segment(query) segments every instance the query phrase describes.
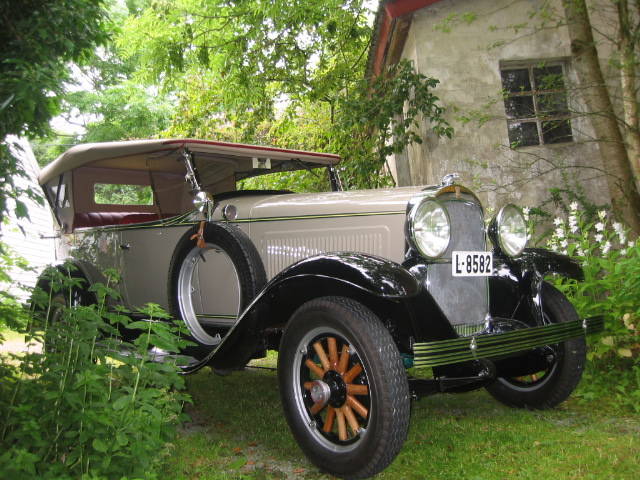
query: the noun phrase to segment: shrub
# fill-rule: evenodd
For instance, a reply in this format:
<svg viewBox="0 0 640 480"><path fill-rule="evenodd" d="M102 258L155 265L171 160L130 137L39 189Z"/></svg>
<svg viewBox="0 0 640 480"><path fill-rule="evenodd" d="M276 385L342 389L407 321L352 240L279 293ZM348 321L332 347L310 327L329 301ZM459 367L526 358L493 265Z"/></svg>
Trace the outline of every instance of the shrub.
<svg viewBox="0 0 640 480"><path fill-rule="evenodd" d="M179 336L177 327L167 320L167 315L156 305L148 305L139 312L145 320L134 321L124 312L109 312L105 307L108 296L113 293L109 285L95 285L91 289L98 300L97 305L65 307L60 301L64 292L65 303L72 305L78 288L78 279L54 272L49 292L34 292L34 300L41 305L43 325L36 329L32 315L26 339L40 345L42 350L0 359L0 470L5 478L152 478L162 452L175 433L175 426L183 419L182 406L190 398L181 391L184 386L175 355L165 362L153 361L158 348L176 353L185 343ZM135 340L128 342L119 337L117 326L139 334Z"/></svg>
<svg viewBox="0 0 640 480"><path fill-rule="evenodd" d="M601 315L605 317L605 331L591 341L588 356L591 365L581 389L583 397L591 398L602 395L613 397L616 403L640 412L640 246L638 242L629 240L627 231L621 223L611 222L606 211L600 209L595 216L587 215L578 208L577 201L570 204L566 220L559 217L554 220L554 231L548 239L549 249L569 255L581 262L585 276L583 283L556 277L554 282L571 300L581 316L586 317Z"/></svg>

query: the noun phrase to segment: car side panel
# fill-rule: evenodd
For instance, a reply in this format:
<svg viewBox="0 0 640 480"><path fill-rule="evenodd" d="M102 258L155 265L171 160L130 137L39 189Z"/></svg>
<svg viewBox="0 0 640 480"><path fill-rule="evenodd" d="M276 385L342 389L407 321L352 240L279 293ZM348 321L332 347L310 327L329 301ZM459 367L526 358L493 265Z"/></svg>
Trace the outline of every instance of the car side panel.
<svg viewBox="0 0 640 480"><path fill-rule="evenodd" d="M119 233L113 230L93 229L83 229L71 234L63 234L57 246L57 256L59 260L72 259L83 263L92 267L91 270L97 272L92 278L88 278L89 282L99 281L103 281L101 274L107 269L115 269L119 271L121 266L121 252L118 247Z"/></svg>

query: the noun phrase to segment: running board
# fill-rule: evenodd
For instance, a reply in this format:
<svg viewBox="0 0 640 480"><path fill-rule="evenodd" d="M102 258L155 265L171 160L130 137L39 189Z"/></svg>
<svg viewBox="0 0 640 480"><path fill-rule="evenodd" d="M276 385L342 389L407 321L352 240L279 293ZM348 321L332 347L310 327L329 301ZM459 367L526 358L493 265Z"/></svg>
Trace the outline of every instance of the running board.
<svg viewBox="0 0 640 480"><path fill-rule="evenodd" d="M480 359L506 356L546 345L559 343L573 338L602 331L604 327L604 318L600 316L581 320L521 329L505 333L493 334L481 334L447 340L415 343L413 347L414 357L414 367L434 367L453 364Z"/></svg>

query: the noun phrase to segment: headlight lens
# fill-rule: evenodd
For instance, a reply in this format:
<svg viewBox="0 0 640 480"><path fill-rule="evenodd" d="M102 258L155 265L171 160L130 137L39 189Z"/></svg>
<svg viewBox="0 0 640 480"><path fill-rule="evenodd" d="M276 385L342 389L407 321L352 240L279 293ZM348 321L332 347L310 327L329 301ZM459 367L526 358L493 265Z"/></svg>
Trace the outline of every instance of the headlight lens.
<svg viewBox="0 0 640 480"><path fill-rule="evenodd" d="M413 244L421 254L427 257L434 258L438 257L444 253L448 246L450 238L450 223L448 215L445 209L438 202L431 200L426 200L419 204L413 209L410 220L410 233Z"/></svg>
<svg viewBox="0 0 640 480"><path fill-rule="evenodd" d="M494 237L497 233L497 239L500 248L508 255L513 256L519 255L525 248L527 241L527 228L525 219L519 208L510 204L502 208L498 213L493 223ZM496 239L492 238L495 243Z"/></svg>
<svg viewBox="0 0 640 480"><path fill-rule="evenodd" d="M197 210L202 213L205 213L207 206L210 201L210 197L207 193L203 191L198 191L193 198L193 202L196 209Z"/></svg>

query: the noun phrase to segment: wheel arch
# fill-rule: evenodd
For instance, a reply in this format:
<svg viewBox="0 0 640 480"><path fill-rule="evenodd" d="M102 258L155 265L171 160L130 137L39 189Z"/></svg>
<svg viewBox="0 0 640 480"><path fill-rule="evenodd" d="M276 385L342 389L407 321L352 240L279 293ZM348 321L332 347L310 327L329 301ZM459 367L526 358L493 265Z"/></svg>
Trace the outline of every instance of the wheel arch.
<svg viewBox="0 0 640 480"><path fill-rule="evenodd" d="M408 339L414 330L412 322L411 301L423 291L417 278L401 265L372 255L357 253L332 253L307 258L293 265L276 275L242 314L239 320L211 358L211 364L220 367L237 366L249 359L244 357L269 337L265 333L273 332L277 335L266 347L275 348L279 340L278 334L287 324L294 312L301 306L312 299L331 296L345 297L363 304L377 315L390 331L397 344L404 338Z"/></svg>
<svg viewBox="0 0 640 480"><path fill-rule="evenodd" d="M90 286L97 282L104 282L105 278L97 269L88 263L83 261L66 259L68 260L60 261L47 265L39 275L36 284L36 288L40 288L46 291L50 288L51 277L53 272L58 272L63 275L81 279L84 283L84 294L96 297L88 291Z"/></svg>

